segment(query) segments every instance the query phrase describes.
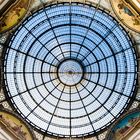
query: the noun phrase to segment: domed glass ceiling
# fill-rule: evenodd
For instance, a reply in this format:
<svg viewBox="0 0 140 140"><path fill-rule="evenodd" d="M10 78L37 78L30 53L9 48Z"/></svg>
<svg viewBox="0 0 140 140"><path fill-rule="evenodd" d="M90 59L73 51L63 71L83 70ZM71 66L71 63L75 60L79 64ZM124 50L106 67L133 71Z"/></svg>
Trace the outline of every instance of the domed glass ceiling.
<svg viewBox="0 0 140 140"><path fill-rule="evenodd" d="M64 3L62 4L52 5L37 11L25 20L22 24L10 38L4 53L4 81L9 98L15 108L25 120L37 129L46 134L62 137L83 137L91 134L95 135L100 132L116 120L128 106L131 100L136 95L134 94L137 76L137 65L135 52L132 46L132 42L124 30L113 17L102 11L91 6L74 3Z"/></svg>

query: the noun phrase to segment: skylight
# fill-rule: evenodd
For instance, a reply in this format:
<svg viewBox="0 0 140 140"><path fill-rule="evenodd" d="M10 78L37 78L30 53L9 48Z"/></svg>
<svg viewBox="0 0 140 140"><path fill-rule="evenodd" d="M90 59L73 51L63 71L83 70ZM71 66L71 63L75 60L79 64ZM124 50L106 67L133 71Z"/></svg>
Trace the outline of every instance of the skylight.
<svg viewBox="0 0 140 140"><path fill-rule="evenodd" d="M113 123L123 112L128 106L130 102L135 95L135 88L137 76L137 66L136 57L132 42L126 32L118 23L115 19L105 12L90 6L76 3L65 3L49 6L41 9L37 11L25 20L10 38L5 50L4 61L4 81L7 93L11 102L13 103L13 107L17 110L24 119L37 129L44 133L60 137L81 137L93 134L95 135L105 129L109 125Z"/></svg>

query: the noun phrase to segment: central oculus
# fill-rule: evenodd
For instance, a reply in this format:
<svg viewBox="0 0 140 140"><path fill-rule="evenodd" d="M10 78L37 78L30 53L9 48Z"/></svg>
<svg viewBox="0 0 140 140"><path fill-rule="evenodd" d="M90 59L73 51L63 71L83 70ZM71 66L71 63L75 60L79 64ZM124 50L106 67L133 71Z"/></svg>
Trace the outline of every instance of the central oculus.
<svg viewBox="0 0 140 140"><path fill-rule="evenodd" d="M66 85L71 86L78 84L82 79L83 75L83 69L81 63L76 60L70 59L68 60L66 60L60 63L60 65L58 67L58 75L59 79L62 83Z"/></svg>

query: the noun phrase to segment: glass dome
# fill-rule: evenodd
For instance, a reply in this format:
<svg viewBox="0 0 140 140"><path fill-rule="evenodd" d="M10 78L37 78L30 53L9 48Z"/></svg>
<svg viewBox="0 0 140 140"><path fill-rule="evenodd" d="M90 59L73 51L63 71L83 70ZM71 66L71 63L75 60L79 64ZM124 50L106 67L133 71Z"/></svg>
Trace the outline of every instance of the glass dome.
<svg viewBox="0 0 140 140"><path fill-rule="evenodd" d="M126 32L118 23L115 19L105 12L101 10L91 6L78 3L63 3L61 4L55 4L38 10L25 20L11 36L4 52L3 60L4 83L6 87L5 89L10 100L14 107L22 117L34 127L42 133L60 137L82 137L91 135L95 135L105 129L119 117L129 105L135 95L135 89L137 77L137 64L136 57L132 42Z"/></svg>

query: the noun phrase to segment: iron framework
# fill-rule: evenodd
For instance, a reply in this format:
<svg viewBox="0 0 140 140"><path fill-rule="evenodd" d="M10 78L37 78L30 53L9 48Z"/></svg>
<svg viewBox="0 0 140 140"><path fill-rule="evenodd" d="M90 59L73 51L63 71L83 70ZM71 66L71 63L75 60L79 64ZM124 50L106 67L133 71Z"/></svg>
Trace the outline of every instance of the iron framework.
<svg viewBox="0 0 140 140"><path fill-rule="evenodd" d="M60 4L56 4L42 8L34 13L24 21L12 35L9 40L4 51L3 64L4 82L9 100L12 102L13 106L24 119L42 133L59 137L83 137L91 135L96 135L102 131L111 124L124 112L135 97L135 89L137 77L137 65L136 56L132 42L127 33L115 19L102 10L89 5L78 3L62 3Z"/></svg>

